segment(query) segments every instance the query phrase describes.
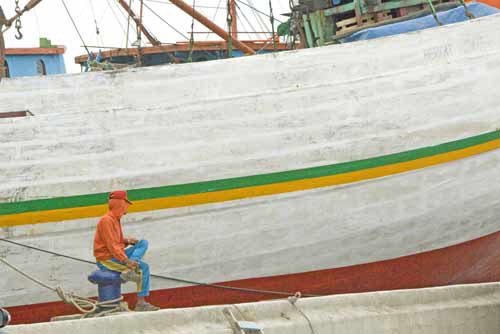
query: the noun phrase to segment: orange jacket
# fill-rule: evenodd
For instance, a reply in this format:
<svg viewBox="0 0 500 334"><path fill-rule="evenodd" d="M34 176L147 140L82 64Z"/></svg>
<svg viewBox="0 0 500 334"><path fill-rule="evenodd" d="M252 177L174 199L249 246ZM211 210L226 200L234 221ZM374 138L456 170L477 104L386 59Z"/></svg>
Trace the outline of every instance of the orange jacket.
<svg viewBox="0 0 500 334"><path fill-rule="evenodd" d="M124 251L127 241L123 236L122 228L119 220L110 212L102 217L97 225L94 241L94 255L97 261L104 261L113 258L123 262L127 259L127 257Z"/></svg>

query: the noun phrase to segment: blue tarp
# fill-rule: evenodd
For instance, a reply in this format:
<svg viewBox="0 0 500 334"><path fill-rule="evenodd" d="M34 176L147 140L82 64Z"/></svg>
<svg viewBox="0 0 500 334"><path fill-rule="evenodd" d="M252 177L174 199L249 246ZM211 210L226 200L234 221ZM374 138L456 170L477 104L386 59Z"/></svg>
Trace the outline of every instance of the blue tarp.
<svg viewBox="0 0 500 334"><path fill-rule="evenodd" d="M432 14L430 14L422 17L410 20L362 30L342 39L342 42L349 42L372 39L386 36L395 35L408 32L416 31L438 26L436 21ZM465 9L462 5L458 7L450 10L439 12L437 14L439 21L444 25L469 20L469 19L465 14ZM480 3L467 3L468 9L476 18L494 14L500 12L499 9Z"/></svg>

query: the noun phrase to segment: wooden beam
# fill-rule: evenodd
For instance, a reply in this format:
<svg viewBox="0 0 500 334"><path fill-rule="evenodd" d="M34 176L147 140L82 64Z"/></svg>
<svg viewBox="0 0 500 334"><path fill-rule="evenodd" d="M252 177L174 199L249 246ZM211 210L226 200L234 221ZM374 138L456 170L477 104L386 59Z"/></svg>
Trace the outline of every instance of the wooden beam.
<svg viewBox="0 0 500 334"><path fill-rule="evenodd" d="M232 39L238 39L238 34L237 19L236 4L236 0L231 0L230 3L230 13L232 18L231 29L231 33Z"/></svg>
<svg viewBox="0 0 500 334"><path fill-rule="evenodd" d="M170 2L195 19L202 24L215 33L220 37L226 41L230 40L229 39L229 34L223 29L204 16L182 0L170 0ZM234 46L245 53L250 55L255 54L255 50L252 49L237 39L232 37L232 42Z"/></svg>
<svg viewBox="0 0 500 334"><path fill-rule="evenodd" d="M65 52L65 48L63 47L56 47L54 48L6 48L5 51L5 55L47 55L64 54Z"/></svg>
<svg viewBox="0 0 500 334"><path fill-rule="evenodd" d="M151 44L156 46L161 45L161 42L156 39L144 26L141 21L141 20L128 5L124 0L118 0L118 3L121 5L134 21L139 28L144 34Z"/></svg>
<svg viewBox="0 0 500 334"><path fill-rule="evenodd" d="M190 47L188 42L178 43L170 45L165 45L153 47L147 47L141 48L141 55L166 53L173 52L189 52ZM196 42L193 46L193 51L212 51L227 50L227 43L224 41L210 41L206 42ZM102 52L103 59L120 56L137 56L137 48L121 49L115 49ZM244 41L246 45L256 51L263 49L265 50L272 50L274 45L267 43L269 42L264 40L262 41ZM88 55L83 55L75 57L75 64L82 64L88 60ZM287 50L289 46L285 43L277 43L277 50Z"/></svg>
<svg viewBox="0 0 500 334"><path fill-rule="evenodd" d="M7 28L11 27L12 23L19 17L20 17L26 12L32 9L40 3L43 1L41 0L30 0L21 11L8 20L5 24Z"/></svg>
<svg viewBox="0 0 500 334"><path fill-rule="evenodd" d="M0 112L0 118L13 118L22 117L33 116L33 115L29 110L25 110L23 111L4 112Z"/></svg>

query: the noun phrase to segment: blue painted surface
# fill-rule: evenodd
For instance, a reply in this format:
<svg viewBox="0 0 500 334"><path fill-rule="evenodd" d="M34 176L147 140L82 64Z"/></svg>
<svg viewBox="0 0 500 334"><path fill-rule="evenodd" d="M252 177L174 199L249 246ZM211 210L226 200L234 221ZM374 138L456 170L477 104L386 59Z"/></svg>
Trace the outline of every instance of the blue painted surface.
<svg viewBox="0 0 500 334"><path fill-rule="evenodd" d="M44 62L47 74L48 75L58 74L62 74L66 73L66 71L63 56L59 54L54 55L7 55L6 60L9 70L9 76L12 78L18 77L33 76L39 76L37 68L37 61L41 59Z"/></svg>
<svg viewBox="0 0 500 334"><path fill-rule="evenodd" d="M120 273L112 271L106 270L97 270L92 273L88 276L88 280L93 283L98 285L98 293L99 301L101 302L118 299L121 295L121 283Z"/></svg>
<svg viewBox="0 0 500 334"><path fill-rule="evenodd" d="M142 58L142 62L143 66L152 66L164 64L169 64L173 62L172 56L174 57L182 63L188 62L189 52L187 51L176 51L170 53L170 52L151 54L144 55ZM223 59L227 58L226 51L222 50L216 51L193 51L192 58L193 62L209 61L210 60ZM126 64L136 64L136 56L114 56L106 59L113 63ZM244 53L238 50L233 50L233 58L245 56ZM257 53L262 54L275 52L272 50L262 50ZM94 53L94 58L98 57L98 53ZM84 64L84 72L88 69Z"/></svg>

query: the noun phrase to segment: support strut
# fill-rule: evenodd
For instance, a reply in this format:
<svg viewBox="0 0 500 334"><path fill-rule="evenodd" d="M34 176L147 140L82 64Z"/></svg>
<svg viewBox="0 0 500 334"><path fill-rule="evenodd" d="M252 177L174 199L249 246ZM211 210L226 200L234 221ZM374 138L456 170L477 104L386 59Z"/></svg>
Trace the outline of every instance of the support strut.
<svg viewBox="0 0 500 334"><path fill-rule="evenodd" d="M230 37L228 33L223 29L194 9L188 4L181 0L170 0L170 2L192 17L226 41L228 41ZM232 42L239 50L243 51L246 55L251 55L255 54L255 51L237 39L233 37Z"/></svg>
<svg viewBox="0 0 500 334"><path fill-rule="evenodd" d="M161 42L156 39L144 26L140 17L137 16L124 0L118 0L118 3L121 5L134 21L139 29L141 30L152 45L157 46L161 45Z"/></svg>
<svg viewBox="0 0 500 334"><path fill-rule="evenodd" d="M6 76L5 65L5 46L3 33L2 31L3 27L7 20L6 19L2 9L0 5L0 81Z"/></svg>

